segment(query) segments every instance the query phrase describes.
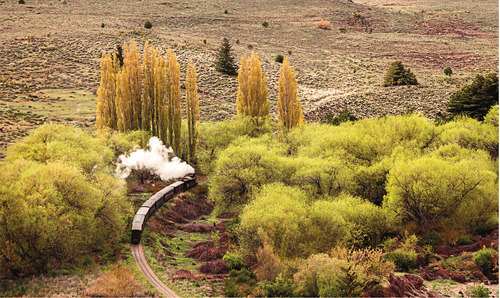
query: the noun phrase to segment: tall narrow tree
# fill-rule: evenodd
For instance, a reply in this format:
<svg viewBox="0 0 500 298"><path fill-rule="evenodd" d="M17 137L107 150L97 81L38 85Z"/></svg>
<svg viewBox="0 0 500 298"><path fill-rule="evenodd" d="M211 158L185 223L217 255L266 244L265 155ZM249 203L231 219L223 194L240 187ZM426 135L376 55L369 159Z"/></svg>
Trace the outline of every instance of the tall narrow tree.
<svg viewBox="0 0 500 298"><path fill-rule="evenodd" d="M197 91L196 76L196 70L193 63L191 58L187 67L186 76L186 109L188 121L188 158L189 162L193 162L195 159L196 150L198 138L198 130L200 114L199 113L199 100Z"/></svg>
<svg viewBox="0 0 500 298"><path fill-rule="evenodd" d="M280 72L280 77L278 82L279 88L278 108L280 121L283 125L286 131L288 131L297 126L302 124L303 122L302 108L301 103L297 96L297 81L294 73L289 63L289 59L286 57L283 62Z"/></svg>
<svg viewBox="0 0 500 298"><path fill-rule="evenodd" d="M117 121L115 101L116 99L116 75L119 69L119 63L116 54L103 54L100 61L101 71L100 86L97 91L98 97L96 116L96 126L100 129L106 127L113 129L117 129Z"/></svg>
<svg viewBox="0 0 500 298"><path fill-rule="evenodd" d="M251 52L250 62L244 54L241 59L241 64L238 76L239 84L237 99L238 115L243 115L252 117L257 125L259 124L259 118L269 115L269 105L267 81L266 75L262 76L262 69L258 54Z"/></svg>
<svg viewBox="0 0 500 298"><path fill-rule="evenodd" d="M169 143L173 148L174 152L178 157L180 154L180 140L182 116L180 101L180 66L177 60L176 54L169 48L166 55L167 71L167 95L168 117L168 137Z"/></svg>

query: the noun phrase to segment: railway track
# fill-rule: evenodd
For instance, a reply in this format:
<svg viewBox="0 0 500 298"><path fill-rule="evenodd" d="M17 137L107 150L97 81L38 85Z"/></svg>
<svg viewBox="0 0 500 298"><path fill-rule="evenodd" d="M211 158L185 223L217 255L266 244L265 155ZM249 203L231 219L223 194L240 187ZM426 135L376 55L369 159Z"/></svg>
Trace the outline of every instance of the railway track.
<svg viewBox="0 0 500 298"><path fill-rule="evenodd" d="M142 245L141 243L135 245L133 244L130 245L132 255L137 265L142 273L155 288L165 297L173 297L180 298L180 296L174 291L161 281L157 275L154 272L147 262Z"/></svg>
<svg viewBox="0 0 500 298"><path fill-rule="evenodd" d="M142 245L142 241L137 244L131 244L130 246L132 255L136 264L141 272L156 289L160 292L162 296L167 297L171 297L180 298L181 296L179 295L165 284L154 272L147 262ZM209 179L205 179L198 182L198 185L206 183Z"/></svg>

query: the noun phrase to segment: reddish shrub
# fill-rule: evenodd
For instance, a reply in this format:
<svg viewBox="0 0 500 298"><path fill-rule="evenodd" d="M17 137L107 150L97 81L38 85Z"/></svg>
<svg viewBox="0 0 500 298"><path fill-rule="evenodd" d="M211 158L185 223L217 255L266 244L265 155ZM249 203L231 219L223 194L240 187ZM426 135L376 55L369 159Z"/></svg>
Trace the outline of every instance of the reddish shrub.
<svg viewBox="0 0 500 298"><path fill-rule="evenodd" d="M391 273L389 277L389 281L390 285L386 287L381 288L380 292L376 293L375 296L386 297L438 297L438 293L434 291L427 290L424 286L424 280L419 276L410 274L406 274L403 276L396 276ZM373 293L369 292L364 295L372 296L375 294Z"/></svg>
<svg viewBox="0 0 500 298"><path fill-rule="evenodd" d="M189 233L200 233L205 234L210 233L215 231L215 227L206 225L207 224L195 223L191 223L193 224L188 224L180 227L179 229Z"/></svg>
<svg viewBox="0 0 500 298"><path fill-rule="evenodd" d="M216 247L212 244L214 243L210 243L210 245L203 245L196 247L192 250L186 253L185 256L191 258L192 258L198 261L204 261L202 262L217 260L215 259L220 259L223 255L218 253Z"/></svg>
<svg viewBox="0 0 500 298"><path fill-rule="evenodd" d="M229 273L229 270L226 264L222 259L217 259L219 260L210 261L203 264L197 269L200 273L216 275L217 274L225 274Z"/></svg>

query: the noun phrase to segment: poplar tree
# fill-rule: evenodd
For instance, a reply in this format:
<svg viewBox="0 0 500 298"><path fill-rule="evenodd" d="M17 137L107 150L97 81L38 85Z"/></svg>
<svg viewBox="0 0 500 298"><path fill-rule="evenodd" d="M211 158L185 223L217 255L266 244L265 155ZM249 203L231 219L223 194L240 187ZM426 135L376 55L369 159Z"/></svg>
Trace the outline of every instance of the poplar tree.
<svg viewBox="0 0 500 298"><path fill-rule="evenodd" d="M195 157L198 138L199 128L199 120L200 116L199 109L199 102L197 90L196 77L196 70L193 63L191 58L187 67L186 76L186 107L188 122L188 158L189 162L194 161Z"/></svg>
<svg viewBox="0 0 500 298"><path fill-rule="evenodd" d="M128 88L130 95L132 115L131 124L131 129L136 130L141 129L142 119L142 109L141 105L142 85L142 77L141 56L137 49L136 42L132 39L129 44L128 50L127 47L124 56L124 65L126 65L128 74Z"/></svg>
<svg viewBox="0 0 500 298"><path fill-rule="evenodd" d="M180 156L180 140L182 116L181 110L180 99L180 66L177 60L176 54L169 48L165 57L167 65L167 102L168 110L167 108L168 118L168 140L176 155Z"/></svg>
<svg viewBox="0 0 500 298"><path fill-rule="evenodd" d="M117 120L115 100L116 100L116 76L119 69L119 63L116 54L103 54L100 61L101 75L100 86L97 91L98 97L96 116L96 127L100 129L106 127L113 129L117 129Z"/></svg>
<svg viewBox="0 0 500 298"><path fill-rule="evenodd" d="M238 74L239 88L238 87L237 101L238 115L243 116L249 116L253 118L257 125L259 124L259 118L269 115L269 106L267 80L267 76L262 74L262 69L258 54L251 52L250 62L245 54L242 56L240 69Z"/></svg>
<svg viewBox="0 0 500 298"><path fill-rule="evenodd" d="M297 96L297 81L294 73L289 63L289 59L285 57L280 73L280 77L278 82L279 86L279 93L278 104L279 118L285 129L288 131L297 126L302 124L303 122L302 108L301 103Z"/></svg>
<svg viewBox="0 0 500 298"><path fill-rule="evenodd" d="M144 46L144 53L142 62L143 78L142 82L143 88L141 98L141 126L142 130L148 131L152 131L152 111L153 107L152 103L153 93L153 74L154 64L152 55L152 50L150 49L149 42L146 42Z"/></svg>

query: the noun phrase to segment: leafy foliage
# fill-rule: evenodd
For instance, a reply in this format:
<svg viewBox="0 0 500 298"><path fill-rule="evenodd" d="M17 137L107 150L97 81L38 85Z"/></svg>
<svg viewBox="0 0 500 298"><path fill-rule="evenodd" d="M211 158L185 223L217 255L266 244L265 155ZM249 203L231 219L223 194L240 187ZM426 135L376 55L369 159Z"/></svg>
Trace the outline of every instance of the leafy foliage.
<svg viewBox="0 0 500 298"><path fill-rule="evenodd" d="M260 118L268 117L269 113L269 107L270 105L268 97L267 75L262 76L262 69L258 54L253 51L251 52L250 61L246 55L242 55L240 68L238 72L238 92L236 101L237 105L237 112L239 116L245 116L252 117L254 121L258 126Z"/></svg>
<svg viewBox="0 0 500 298"><path fill-rule="evenodd" d="M116 248L124 232L125 222L131 211L129 203L124 200L124 185L113 178L109 166L113 152L98 140L75 128L51 124L44 124L21 142L10 147L6 159L0 168L0 226L5 233L0 233L0 264L4 271L16 274L42 272L81 262L86 254L92 251L110 254Z"/></svg>
<svg viewBox="0 0 500 298"><path fill-rule="evenodd" d="M149 20L145 22L144 27L147 29L151 29L152 28L152 24Z"/></svg>
<svg viewBox="0 0 500 298"><path fill-rule="evenodd" d="M396 267L397 270L400 271L409 272L410 270L411 269L416 268L416 264L417 256L416 252L412 250L398 249L394 251L389 253L387 253L384 257L385 259L393 262Z"/></svg>
<svg viewBox="0 0 500 298"><path fill-rule="evenodd" d="M493 268L494 264L493 260L493 256L495 253L498 254L495 250L488 248L484 247L479 251L475 252L473 258L473 262L486 274L490 273Z"/></svg>
<svg viewBox="0 0 500 298"><path fill-rule="evenodd" d="M487 114L491 107L498 104L499 91L498 90L498 73L492 73L484 77L478 74L472 83L463 87L463 88L453 94L448 105L448 112L452 115L464 114L472 118L482 121Z"/></svg>
<svg viewBox="0 0 500 298"><path fill-rule="evenodd" d="M302 105L297 96L297 81L295 77L295 74L290 66L288 57L284 59L281 55L283 65L280 71L280 77L278 81L279 89L278 106L279 118L285 130L288 131L299 125L303 125L305 121L304 121L302 113Z"/></svg>
<svg viewBox="0 0 500 298"><path fill-rule="evenodd" d="M230 270L239 270L243 268L246 268L246 263L242 255L238 253L237 253L225 252L227 253L223 256L223 260L227 265Z"/></svg>
<svg viewBox="0 0 500 298"><path fill-rule="evenodd" d="M406 85L417 85L418 83L415 75L409 70L411 69L406 69L401 61L394 61L389 68L385 74L384 79L383 86L385 87L389 86Z"/></svg>
<svg viewBox="0 0 500 298"><path fill-rule="evenodd" d="M217 57L215 68L216 71L222 73L230 75L235 75L237 67L236 67L232 51L232 47L227 38L223 38Z"/></svg>
<svg viewBox="0 0 500 298"><path fill-rule="evenodd" d="M284 58L283 55L279 54L275 57L275 62L279 63L283 63Z"/></svg>

